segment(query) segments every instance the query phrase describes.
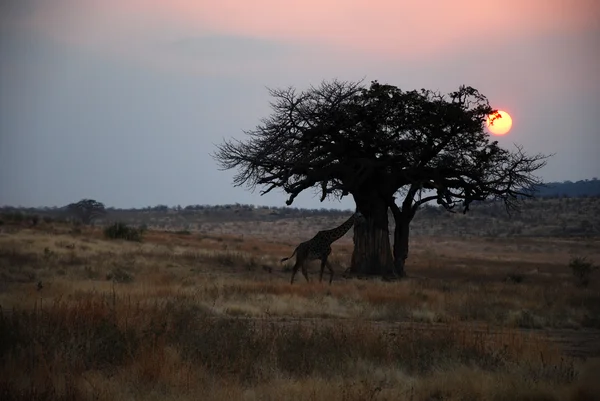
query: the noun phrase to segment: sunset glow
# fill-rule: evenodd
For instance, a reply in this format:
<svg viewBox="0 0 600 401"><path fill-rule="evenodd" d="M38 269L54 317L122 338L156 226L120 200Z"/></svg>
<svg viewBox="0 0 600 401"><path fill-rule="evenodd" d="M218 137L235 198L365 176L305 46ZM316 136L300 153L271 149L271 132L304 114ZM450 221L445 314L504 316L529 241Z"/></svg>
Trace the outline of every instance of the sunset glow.
<svg viewBox="0 0 600 401"><path fill-rule="evenodd" d="M501 136L507 134L511 130L512 124L512 119L510 115L505 111L500 110L495 114L489 115L486 121L486 125L488 129L492 134Z"/></svg>
<svg viewBox="0 0 600 401"><path fill-rule="evenodd" d="M506 116L491 123L486 110L477 123L482 134L510 148L517 144L530 152L556 155L543 171L544 180L554 181L598 176L597 150L600 145L596 117L600 98L598 0L539 0L494 2L431 0L425 2L317 0L293 1L191 0L6 0L0 7L0 75L2 86L0 93L0 204L65 205L88 196L115 207L156 204L281 204L288 198L275 190L265 196L231 186L230 172L218 171L208 150L224 138L242 138L272 112L270 90L294 88L297 94L330 81L390 84L405 92L427 90L449 95L464 85L474 88L490 102L493 110L503 109ZM354 209L353 197L320 201L318 197L299 196L293 205L310 208L335 207ZM181 184L182 171L197 175L195 185ZM126 170L122 167L130 158L134 148L136 163ZM118 162L105 164L106 151ZM573 154L583 155L573 163Z"/></svg>
<svg viewBox="0 0 600 401"><path fill-rule="evenodd" d="M115 46L124 47L129 51L150 36L154 40L184 37L202 37L208 35L225 35L312 45L334 46L345 51L361 51L388 57L414 59L473 46L473 34L484 29L491 37L502 35L504 40L559 31L572 33L593 26L596 20L589 6L572 6L566 14L562 12L563 4L557 0L504 1L500 9L494 2L481 4L470 0L415 2L378 1L376 6L366 3L337 0L293 2L284 2L273 0L258 0L251 2L236 0L223 0L218 2L174 0L167 2L157 0L95 1L62 0L65 9L51 6L49 2L43 2L27 21L36 30L57 40L87 47L111 48ZM400 15L411 15L400 26L397 22ZM510 30L500 22L511 20ZM494 15L494 22L490 23L487 15ZM588 0L574 0L579 3Z"/></svg>

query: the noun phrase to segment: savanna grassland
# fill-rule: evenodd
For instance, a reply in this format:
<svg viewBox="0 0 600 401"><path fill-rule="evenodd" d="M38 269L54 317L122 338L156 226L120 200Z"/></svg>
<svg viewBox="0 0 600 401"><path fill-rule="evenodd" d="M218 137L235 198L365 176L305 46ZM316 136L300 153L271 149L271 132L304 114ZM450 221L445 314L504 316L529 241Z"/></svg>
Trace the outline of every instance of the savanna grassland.
<svg viewBox="0 0 600 401"><path fill-rule="evenodd" d="M0 400L12 400L430 400L597 400L600 394L600 271L592 272L587 287L574 277L568 264L577 256L600 263L600 236L454 236L430 229L412 237L407 280L396 282L342 278L353 248L349 235L335 244L332 259L336 274L332 286L318 283L318 263L309 270L310 284L299 274L295 285L289 285L291 263L281 265L278 260L291 254L297 242L311 237L319 224L334 226L345 217L325 221L309 217L303 231L273 222L236 222L233 232L193 228L171 232L151 226L140 242L106 239L102 227L90 228L45 219L33 224L6 220L0 228ZM533 228L523 223L520 232Z"/></svg>

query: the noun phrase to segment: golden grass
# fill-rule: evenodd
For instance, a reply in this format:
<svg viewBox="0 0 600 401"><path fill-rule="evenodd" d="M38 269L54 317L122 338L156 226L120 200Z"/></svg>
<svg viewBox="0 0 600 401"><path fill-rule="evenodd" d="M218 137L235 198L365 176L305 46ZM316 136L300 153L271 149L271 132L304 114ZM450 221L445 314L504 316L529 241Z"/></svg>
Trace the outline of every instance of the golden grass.
<svg viewBox="0 0 600 401"><path fill-rule="evenodd" d="M597 381L590 378L599 365L571 358L541 330L525 332L519 328L576 328L580 331L600 326L600 296L597 281L586 289L574 287L566 265L572 253L591 249L584 244L560 240L511 242L507 240L462 242L437 239L434 249L427 240L415 239L408 272L417 277L401 282L337 280L330 286L313 282L289 285L289 265L278 265L279 258L289 255L296 244L247 238L149 231L143 243L103 240L101 230L57 225L33 229L10 228L0 235L0 399L24 399L118 400L122 399L291 400L591 400L598 392ZM337 279L349 259L348 247L342 244L334 249ZM523 283L504 282L506 274L523 274ZM313 268L310 279L318 278Z"/></svg>
<svg viewBox="0 0 600 401"><path fill-rule="evenodd" d="M359 320L327 322L317 320L276 323L269 319L233 319L213 316L190 300L178 299L176 295L162 302L137 300L111 293L89 293L43 305L39 303L29 310L15 310L3 313L0 322L3 339L3 366L0 372L0 391L10 397L22 394L33 399L49 394L51 399L70 397L77 399L118 399L135 394L139 397L150 397L156 392L164 396L196 395L225 387L234 393L248 387L269 393L286 382L291 385L298 380L306 381L308 388L298 388L298 397L308 397L311 388L322 386L321 380L337 383L360 382L364 377L370 377L363 389L352 390L364 395L365 391L382 392L397 396L409 389L420 399L433 395L430 383L434 381L436 390L461 395L477 392L484 396L492 395L500 385L496 379L511 380L519 389L530 391L529 381L550 394L573 385L577 369L572 361L563 359L558 348L542 337L509 330L493 334L466 330L456 323L440 330L389 327L385 329L373 323ZM487 382L474 389L461 383L471 383L473 378L457 375L456 369L486 377ZM109 383L114 376L120 385ZM332 399L346 399L338 393Z"/></svg>

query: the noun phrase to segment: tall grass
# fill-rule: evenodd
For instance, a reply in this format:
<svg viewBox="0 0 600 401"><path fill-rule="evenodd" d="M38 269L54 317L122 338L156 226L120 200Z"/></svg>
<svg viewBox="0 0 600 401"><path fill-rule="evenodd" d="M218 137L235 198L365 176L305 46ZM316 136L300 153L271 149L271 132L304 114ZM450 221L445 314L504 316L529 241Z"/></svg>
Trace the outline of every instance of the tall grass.
<svg viewBox="0 0 600 401"><path fill-rule="evenodd" d="M239 319L218 317L190 302L176 298L158 302L134 302L111 293L98 293L67 300L60 300L28 310L1 311L0 320L0 394L3 400L30 399L115 399L131 392L148 395L156 391L169 394L198 395L205 389L216 385L234 388L264 386L276 380L286 382L291 386L297 381L362 379L367 366L399 376L404 384L411 376L416 390L427 377L463 367L491 374L507 375L524 387L529 383L553 389L573 383L577 375L573 361L563 359L557 349L542 338L527 338L515 330L499 335L475 333L451 325L447 330L426 331L401 329L386 331L369 322L355 321L322 324L317 321L286 323L275 323L267 319ZM99 384L119 376L133 378L124 388L107 388ZM378 384L389 391L398 390L401 383L389 378L387 382Z"/></svg>

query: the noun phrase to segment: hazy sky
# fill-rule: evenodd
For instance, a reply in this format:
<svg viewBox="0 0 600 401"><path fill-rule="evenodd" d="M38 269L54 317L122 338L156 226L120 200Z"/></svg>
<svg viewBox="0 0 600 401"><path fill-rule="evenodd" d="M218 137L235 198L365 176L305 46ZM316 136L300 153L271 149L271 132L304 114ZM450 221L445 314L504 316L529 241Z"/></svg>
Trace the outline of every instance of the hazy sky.
<svg viewBox="0 0 600 401"><path fill-rule="evenodd" d="M391 83L405 90L425 88L450 92L462 84L474 86L487 96L493 107L507 111L513 116L513 131L498 140L506 148L521 143L529 153L557 153L540 175L547 181L600 177L600 3L596 0L423 0L419 1L287 0L1 0L0 11L0 205L61 206L88 196L115 207L138 207L160 204L171 205L241 203L284 205L286 196L280 192L264 196L231 186L233 171L220 172L209 154L224 137L243 138L243 130L251 129L270 113L267 88L294 86L301 90L333 78ZM313 192L298 196L294 206L354 208L352 200L320 203Z"/></svg>

